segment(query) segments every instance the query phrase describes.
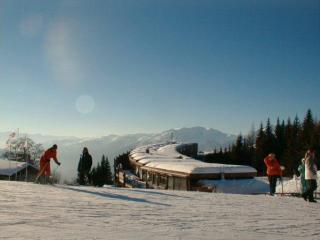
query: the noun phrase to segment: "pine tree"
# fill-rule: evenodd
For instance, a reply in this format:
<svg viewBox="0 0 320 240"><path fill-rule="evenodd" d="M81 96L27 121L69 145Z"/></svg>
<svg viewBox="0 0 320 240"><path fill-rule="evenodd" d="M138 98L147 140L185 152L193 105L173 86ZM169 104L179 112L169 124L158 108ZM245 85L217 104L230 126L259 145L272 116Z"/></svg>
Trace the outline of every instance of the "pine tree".
<svg viewBox="0 0 320 240"><path fill-rule="evenodd" d="M286 167L284 174L287 176L297 173L297 169L302 159L307 148L314 147L318 155L320 152L320 122L316 121L313 119L311 110L308 111L302 124L300 122L297 115L292 123L289 117L286 123L278 118L274 131L268 117L265 129L262 122L256 136L255 132L253 129L246 138L240 134L233 145L223 152L221 147L219 151L215 149L214 153L205 156L203 161L219 163L243 164L253 166L258 171L258 175L264 174L266 169L265 170L264 158L270 153L275 153L281 164ZM319 162L320 166L320 159L318 156Z"/></svg>
<svg viewBox="0 0 320 240"><path fill-rule="evenodd" d="M289 174L290 176L293 172L294 166L294 147L295 149L294 143L293 124L292 126L290 118L288 118L287 123L285 127L285 139L286 145L287 147L283 150L284 152L283 161L283 165L286 167L284 176L285 175Z"/></svg>
<svg viewBox="0 0 320 240"><path fill-rule="evenodd" d="M242 164L243 159L243 138L241 134L237 137L236 142L232 149L231 153L231 157L232 161L238 164Z"/></svg>
<svg viewBox="0 0 320 240"><path fill-rule="evenodd" d="M286 147L285 130L285 124L283 120L281 124L280 125L280 121L278 117L277 122L275 129L275 153L280 161L281 162L282 162L284 153Z"/></svg>
<svg viewBox="0 0 320 240"><path fill-rule="evenodd" d="M252 156L250 152L249 146L246 139L240 134L237 138L236 142L231 152L231 159L232 163L234 163L242 165L252 165Z"/></svg>
<svg viewBox="0 0 320 240"><path fill-rule="evenodd" d="M106 158L105 161L104 171L105 177L105 184L110 185L114 184L113 183L112 174L110 164L108 158Z"/></svg>
<svg viewBox="0 0 320 240"><path fill-rule="evenodd" d="M315 148L317 156L316 159L318 160L317 165L318 166L320 166L319 164L320 164L319 154L320 152L320 122L318 122L315 127L315 137L314 142L316 147Z"/></svg>
<svg viewBox="0 0 320 240"><path fill-rule="evenodd" d="M293 123L292 130L292 137L291 146L293 149L293 171L297 173L297 169L301 162L301 160L304 156L304 151L302 145L301 139L302 131L300 121L297 115L296 116Z"/></svg>
<svg viewBox="0 0 320 240"><path fill-rule="evenodd" d="M249 133L246 138L247 139L247 143L249 148L253 148L255 146L256 138L256 133L254 125L253 124Z"/></svg>
<svg viewBox="0 0 320 240"><path fill-rule="evenodd" d="M315 125L313 118L312 113L310 109L308 109L302 125L302 133L301 138L303 145L303 149L305 152L308 148L315 147L314 145Z"/></svg>
<svg viewBox="0 0 320 240"><path fill-rule="evenodd" d="M100 163L98 163L97 167L92 169L91 174L92 183L94 186L98 186L101 187L106 184L110 184L109 185L113 184L112 177L111 169L110 164L107 157L106 159L105 155L103 155L101 159Z"/></svg>
<svg viewBox="0 0 320 240"><path fill-rule="evenodd" d="M271 153L275 153L276 147L276 141L274 133L273 135L273 130L270 121L270 119L268 118L265 131L265 153L267 154Z"/></svg>
<svg viewBox="0 0 320 240"><path fill-rule="evenodd" d="M263 160L266 155L265 147L266 143L266 135L263 126L262 122L260 125L256 140L256 150L255 157L253 165L257 170L259 175L263 174L263 173L265 170L265 168Z"/></svg>

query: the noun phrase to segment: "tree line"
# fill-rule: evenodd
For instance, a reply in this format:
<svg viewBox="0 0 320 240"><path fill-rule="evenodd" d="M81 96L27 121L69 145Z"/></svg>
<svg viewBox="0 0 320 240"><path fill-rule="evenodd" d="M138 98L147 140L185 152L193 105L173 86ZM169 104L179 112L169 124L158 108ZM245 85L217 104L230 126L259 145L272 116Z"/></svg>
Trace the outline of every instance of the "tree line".
<svg viewBox="0 0 320 240"><path fill-rule="evenodd" d="M261 123L258 131L253 130L246 136L238 135L235 143L227 148L216 150L212 153L208 154L203 157L203 161L215 163L233 164L248 165L253 167L258 170L258 175L265 175L265 166L263 159L270 153L275 153L277 158L285 168L284 175L287 176L292 176L293 174L297 174L297 169L308 148L315 148L318 157L320 150L320 121L313 118L312 112L309 108L302 122L300 122L299 118L296 116L293 121L289 118L285 121L278 118L276 123L273 127L269 118L268 118L265 124Z"/></svg>
<svg viewBox="0 0 320 240"><path fill-rule="evenodd" d="M90 185L101 187L106 184L107 185L112 185L113 183L113 179L110 164L108 158L103 155L100 162L98 162L97 166L93 167L90 172L88 181ZM79 175L77 181L78 183L79 181Z"/></svg>

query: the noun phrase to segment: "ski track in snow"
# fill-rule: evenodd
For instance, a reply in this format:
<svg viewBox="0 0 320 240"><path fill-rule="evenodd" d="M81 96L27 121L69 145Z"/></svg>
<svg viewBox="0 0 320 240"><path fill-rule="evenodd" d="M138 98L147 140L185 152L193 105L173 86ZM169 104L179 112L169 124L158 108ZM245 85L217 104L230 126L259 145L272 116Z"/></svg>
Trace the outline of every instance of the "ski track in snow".
<svg viewBox="0 0 320 240"><path fill-rule="evenodd" d="M109 187L100 188L68 186L62 185L51 186L28 183L0 181L0 239L121 239L242 239L291 239L320 239L320 203L307 203L300 198L290 197L274 197L263 195L245 195L175 191L168 191L137 189L128 189Z"/></svg>

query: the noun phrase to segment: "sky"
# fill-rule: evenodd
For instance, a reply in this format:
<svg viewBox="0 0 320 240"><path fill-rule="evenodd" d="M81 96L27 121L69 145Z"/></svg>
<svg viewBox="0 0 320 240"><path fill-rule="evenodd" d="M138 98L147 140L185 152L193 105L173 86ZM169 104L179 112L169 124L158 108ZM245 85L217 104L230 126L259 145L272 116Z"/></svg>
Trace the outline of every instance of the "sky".
<svg viewBox="0 0 320 240"><path fill-rule="evenodd" d="M318 120L320 115L320 0L226 0L222 1L208 0L63 0L0 0L0 131L12 131L18 128L23 132L87 137L116 134L160 132L172 128L199 126L217 129L231 134L245 133L270 118L273 123L279 118L284 119L298 117L302 120L309 107Z"/></svg>

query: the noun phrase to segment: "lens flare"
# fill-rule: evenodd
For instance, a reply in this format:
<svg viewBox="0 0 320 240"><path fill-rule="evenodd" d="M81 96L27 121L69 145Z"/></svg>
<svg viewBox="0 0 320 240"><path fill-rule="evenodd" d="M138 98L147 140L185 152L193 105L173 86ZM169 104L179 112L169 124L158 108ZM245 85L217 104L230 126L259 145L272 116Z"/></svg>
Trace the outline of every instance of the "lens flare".
<svg viewBox="0 0 320 240"><path fill-rule="evenodd" d="M91 96L87 95L82 95L78 97L76 101L76 107L77 111L83 114L87 114L93 111L95 107L95 102L93 98Z"/></svg>

